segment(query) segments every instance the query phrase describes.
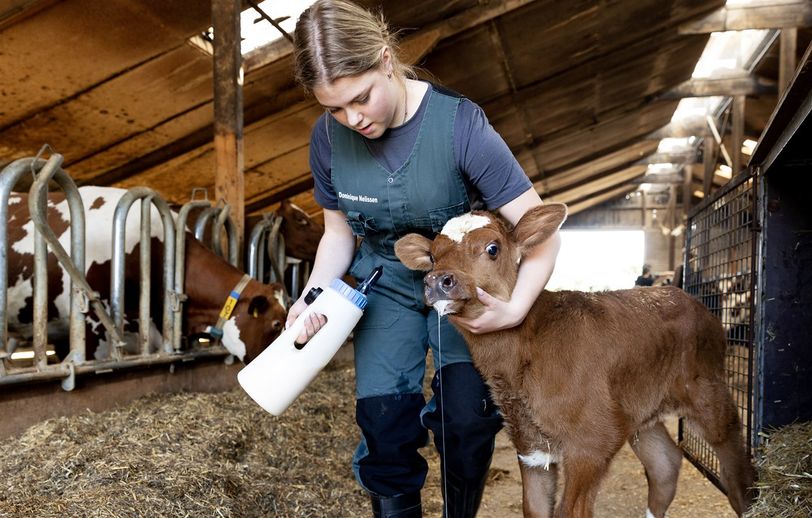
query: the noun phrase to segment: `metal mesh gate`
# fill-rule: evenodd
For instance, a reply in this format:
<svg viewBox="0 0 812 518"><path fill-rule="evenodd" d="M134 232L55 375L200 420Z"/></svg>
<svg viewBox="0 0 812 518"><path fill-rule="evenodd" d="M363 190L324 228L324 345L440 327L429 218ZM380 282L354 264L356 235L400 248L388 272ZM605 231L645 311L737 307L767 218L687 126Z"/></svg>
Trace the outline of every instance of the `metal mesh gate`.
<svg viewBox="0 0 812 518"><path fill-rule="evenodd" d="M721 320L727 336L726 370L728 387L735 400L743 425L747 450L750 455L753 424L753 379L754 351L753 328L755 276L755 249L756 179L747 171L738 176L694 210L688 220L686 242L684 289L703 303ZM681 418L679 426L679 443L687 458L715 484L720 487L718 460L709 445Z"/></svg>

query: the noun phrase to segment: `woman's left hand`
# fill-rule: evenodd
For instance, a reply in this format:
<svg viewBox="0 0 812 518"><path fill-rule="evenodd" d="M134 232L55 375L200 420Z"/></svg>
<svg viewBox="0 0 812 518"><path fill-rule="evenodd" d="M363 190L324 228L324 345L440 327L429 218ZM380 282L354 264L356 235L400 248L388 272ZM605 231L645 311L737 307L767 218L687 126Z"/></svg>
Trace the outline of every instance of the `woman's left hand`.
<svg viewBox="0 0 812 518"><path fill-rule="evenodd" d="M489 294L477 286L477 297L484 307L484 312L476 318L470 319L449 315L449 317L455 323L475 334L481 334L496 331L513 327L519 324L524 318L527 315L508 301L504 301L494 297Z"/></svg>

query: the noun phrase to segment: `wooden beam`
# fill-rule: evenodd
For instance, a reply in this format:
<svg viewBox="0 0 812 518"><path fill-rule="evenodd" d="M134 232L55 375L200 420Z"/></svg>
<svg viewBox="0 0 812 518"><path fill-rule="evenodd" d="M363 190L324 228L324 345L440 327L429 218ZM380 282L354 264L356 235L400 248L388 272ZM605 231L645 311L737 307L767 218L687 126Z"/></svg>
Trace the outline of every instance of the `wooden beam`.
<svg viewBox="0 0 812 518"><path fill-rule="evenodd" d="M692 181L700 185L699 190L704 191L704 167L697 166L693 167L691 165L689 170ZM714 172L711 182L712 187L720 187L726 184L731 179Z"/></svg>
<svg viewBox="0 0 812 518"><path fill-rule="evenodd" d="M704 144L703 155L704 173L703 192L705 196L709 195L711 191L713 177L716 164L716 141L711 138L704 138Z"/></svg>
<svg viewBox="0 0 812 518"><path fill-rule="evenodd" d="M697 155L696 151L692 150L681 153L676 152L672 153L655 153L636 162L638 164L663 164L667 163L676 164L681 164L692 163L697 159Z"/></svg>
<svg viewBox="0 0 812 518"><path fill-rule="evenodd" d="M568 213L572 215L585 210L602 203L619 197L634 191L637 189L637 185L622 185L595 196L591 196L585 199L568 205Z"/></svg>
<svg viewBox="0 0 812 518"><path fill-rule="evenodd" d="M600 191L617 186L618 184L625 183L646 173L647 166L632 166L620 171L607 175L601 177L568 190L546 197L545 201L562 202L566 203L580 199Z"/></svg>
<svg viewBox="0 0 812 518"><path fill-rule="evenodd" d="M804 0L778 5L766 5L747 7L728 8L724 7L699 20L680 25L679 34L699 34L723 31L735 31L751 29L778 29L804 27L812 26L812 3Z"/></svg>
<svg viewBox="0 0 812 518"><path fill-rule="evenodd" d="M776 94L777 90L775 83L750 75L737 77L714 79L692 79L684 82L660 96L661 99L679 99L691 97L727 96L744 95L748 96Z"/></svg>
<svg viewBox="0 0 812 518"><path fill-rule="evenodd" d="M443 39L451 36L531 3L534 0L504 0L499 2L490 2L487 7L481 6L470 9L447 20L427 27L403 39L399 45L403 52L404 63L415 65ZM129 178L158 165L210 144L211 140L211 131L207 128L199 130L145 155L85 180L96 185L111 185L125 178ZM301 89L297 86L276 95L272 100L264 99L255 105L244 108L244 122L248 125L262 121L269 117L280 118L313 106L316 102L305 98ZM253 70L291 56L293 46L284 38L247 55L245 62L245 70ZM531 169L528 174L534 173Z"/></svg>
<svg viewBox="0 0 812 518"><path fill-rule="evenodd" d="M591 177L628 165L656 151L659 141L653 140L642 140L629 146L583 164L548 177L534 183L535 189L541 193L548 193L557 191L586 180Z"/></svg>
<svg viewBox="0 0 812 518"><path fill-rule="evenodd" d="M405 63L415 64L433 49L439 41L448 38L503 15L529 4L535 0L498 0L480 4L450 18L427 26L403 39L399 45L402 51L401 57ZM246 56L246 70L253 70L290 56L293 49L291 44L283 39L256 50Z"/></svg>
<svg viewBox="0 0 812 518"><path fill-rule="evenodd" d="M679 172L671 172L673 173L659 174L645 174L644 176L635 179L630 182L633 184L638 185L646 183L649 184L682 184L684 181L684 174Z"/></svg>
<svg viewBox="0 0 812 518"><path fill-rule="evenodd" d="M780 41L779 78L779 85L780 97L785 92L795 73L797 62L797 28L789 28L781 30Z"/></svg>
<svg viewBox="0 0 812 518"><path fill-rule="evenodd" d="M668 138L684 138L692 136L702 138L711 136L711 132L706 123L703 122L690 125L676 125L672 123L667 124L661 128L652 132L645 136L646 139L656 139L658 140Z"/></svg>
<svg viewBox="0 0 812 518"><path fill-rule="evenodd" d="M745 112L745 96L739 95L732 98L731 137L731 168L734 176L739 173L742 167L742 155L741 151L744 138Z"/></svg>
<svg viewBox="0 0 812 518"><path fill-rule="evenodd" d="M306 175L294 181L284 188L265 193L250 199L245 208L246 213L252 213L260 211L269 206L296 195L311 189L314 187L314 180L308 171Z"/></svg>
<svg viewBox="0 0 812 518"><path fill-rule="evenodd" d="M230 214L237 228L238 250L242 250L244 231L244 175L242 81L240 40L240 20L241 4L240 0L212 0L212 17L215 34L214 47L214 144L216 161L214 197L216 201L223 200L232 208Z"/></svg>

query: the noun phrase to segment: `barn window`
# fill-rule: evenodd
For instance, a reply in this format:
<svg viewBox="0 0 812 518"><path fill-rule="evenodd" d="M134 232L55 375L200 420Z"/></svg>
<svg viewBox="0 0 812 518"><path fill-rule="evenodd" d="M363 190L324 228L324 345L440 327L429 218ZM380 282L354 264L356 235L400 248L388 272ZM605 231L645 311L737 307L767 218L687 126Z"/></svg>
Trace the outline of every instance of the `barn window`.
<svg viewBox="0 0 812 518"><path fill-rule="evenodd" d="M290 51L293 47L283 32L289 35L293 32L298 16L315 0L289 0L282 2L266 0L261 2L249 1L250 7L241 13L241 49L243 57L249 65L252 60L256 61L258 56L274 47L281 47L285 50ZM213 51L213 28L210 27L203 32L190 38L189 42L194 46L211 55Z"/></svg>
<svg viewBox="0 0 812 518"><path fill-rule="evenodd" d="M640 273L644 259L645 236L643 230L560 230L562 243L553 275L547 285L548 290L573 290L594 291L629 288L633 287L635 279Z"/></svg>

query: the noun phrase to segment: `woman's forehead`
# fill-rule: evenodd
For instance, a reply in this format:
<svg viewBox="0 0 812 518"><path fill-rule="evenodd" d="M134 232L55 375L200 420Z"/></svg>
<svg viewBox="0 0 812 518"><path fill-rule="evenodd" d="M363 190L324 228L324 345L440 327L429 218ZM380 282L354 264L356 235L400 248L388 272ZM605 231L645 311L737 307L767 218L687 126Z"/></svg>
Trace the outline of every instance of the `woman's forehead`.
<svg viewBox="0 0 812 518"><path fill-rule="evenodd" d="M376 76L374 69L358 75L341 77L336 79L330 83L323 83L313 88L312 91L317 100L322 106L329 107L341 107L351 103L366 92L370 88L375 84Z"/></svg>

